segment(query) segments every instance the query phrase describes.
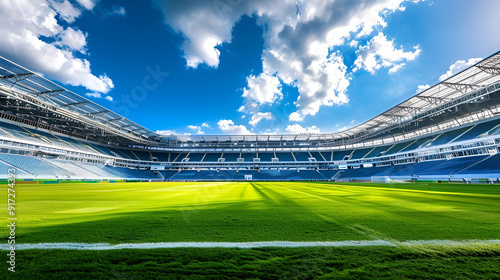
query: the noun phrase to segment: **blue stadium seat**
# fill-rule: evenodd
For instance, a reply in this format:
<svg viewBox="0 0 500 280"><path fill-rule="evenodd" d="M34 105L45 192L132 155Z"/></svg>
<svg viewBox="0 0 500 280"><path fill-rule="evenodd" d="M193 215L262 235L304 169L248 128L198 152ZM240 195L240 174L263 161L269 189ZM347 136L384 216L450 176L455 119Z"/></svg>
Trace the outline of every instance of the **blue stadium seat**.
<svg viewBox="0 0 500 280"><path fill-rule="evenodd" d="M496 174L500 174L500 154L495 154L497 155L490 156L488 157L484 160L465 169L458 172L456 173L461 174Z"/></svg>
<svg viewBox="0 0 500 280"><path fill-rule="evenodd" d="M222 153L206 153L205 158L204 156L203 162L218 162L219 158L221 158Z"/></svg>

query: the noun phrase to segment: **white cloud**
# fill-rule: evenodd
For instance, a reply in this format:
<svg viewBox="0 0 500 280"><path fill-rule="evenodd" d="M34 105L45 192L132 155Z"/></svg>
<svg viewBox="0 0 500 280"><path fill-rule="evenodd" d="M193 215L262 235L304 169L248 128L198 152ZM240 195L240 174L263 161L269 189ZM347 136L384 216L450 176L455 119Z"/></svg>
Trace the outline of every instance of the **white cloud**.
<svg viewBox="0 0 500 280"><path fill-rule="evenodd" d="M353 38L360 38L364 36L372 36L373 30L387 26L384 18L391 13L404 10L403 0L348 1L320 0L277 0L271 3L265 0L244 1L161 1L166 23L186 38L181 47L188 67L195 67L203 63L211 67L218 67L220 53L217 47L232 41L231 32L234 25L243 15L256 16L258 24L263 27L264 49L262 54L263 72L259 76L249 75L250 81L266 83L269 79L256 79L260 77L271 77L284 83L298 87L299 96L294 104L297 108L297 113L290 117L294 119L302 119L308 115L315 115L322 106L342 105L350 101L346 93L350 78L341 53L333 51L335 47L351 42L351 47L356 47L357 41ZM419 54L419 49L409 52L394 48L394 42L390 41L381 47L392 46L391 53L383 53L385 49L377 50L376 62L386 64L392 73L404 66L404 62ZM246 96L254 96L251 103L245 98L245 107L239 109L240 113L246 110L258 113L259 99L269 105L282 95L274 90L251 93L257 84L246 87L247 92ZM394 60L391 55L404 55ZM374 52L372 45L365 52ZM360 60L358 64L363 65L364 61Z"/></svg>
<svg viewBox="0 0 500 280"><path fill-rule="evenodd" d="M235 125L233 121L224 119L218 122L218 126L221 131L227 134L236 135L246 135L255 134L251 132L244 126L242 125Z"/></svg>
<svg viewBox="0 0 500 280"><path fill-rule="evenodd" d="M101 98L102 97L101 93L97 92L92 92L84 94L89 97L97 98Z"/></svg>
<svg viewBox="0 0 500 280"><path fill-rule="evenodd" d="M406 65L405 63L399 63L401 64L396 64L391 68L389 70L389 74L392 74L398 71Z"/></svg>
<svg viewBox="0 0 500 280"><path fill-rule="evenodd" d="M188 125L188 128L196 131L196 135L197 134L201 135L205 133L202 131L200 126L190 125Z"/></svg>
<svg viewBox="0 0 500 280"><path fill-rule="evenodd" d="M252 116L250 121L249 122L250 125L255 126L262 120L271 120L275 117L274 116L272 113L268 112L265 113L259 112Z"/></svg>
<svg viewBox="0 0 500 280"><path fill-rule="evenodd" d="M301 116L300 112L292 112L289 116L289 121L298 122L303 121L304 119L302 115Z"/></svg>
<svg viewBox="0 0 500 280"><path fill-rule="evenodd" d="M113 97L109 96L106 96L105 99L109 101L113 101Z"/></svg>
<svg viewBox="0 0 500 280"><path fill-rule="evenodd" d="M429 86L431 85L425 84L427 85L418 85L416 92L417 94L422 92L431 87Z"/></svg>
<svg viewBox="0 0 500 280"><path fill-rule="evenodd" d="M166 135L166 136L175 134L175 131L173 130L157 130L156 133L162 135Z"/></svg>
<svg viewBox="0 0 500 280"><path fill-rule="evenodd" d="M86 40L87 34L83 34L83 32L79 30L76 30L70 27L68 27L68 28L62 31L57 37L59 39L56 43L56 45L61 46L65 46L69 48L69 50L73 50L83 53L87 52L85 48L87 43Z"/></svg>
<svg viewBox="0 0 500 280"><path fill-rule="evenodd" d="M66 0L62 1L50 1L51 6L53 7L62 19L68 23L73 23L77 17L78 18L81 14L81 10L74 6L69 2L69 1Z"/></svg>
<svg viewBox="0 0 500 280"><path fill-rule="evenodd" d="M404 61L412 61L420 54L421 50L418 46L414 46L414 51L409 51L405 52L402 47L401 49L396 48L393 40L389 41L385 35L380 31L377 36L371 38L367 45L359 47L356 53L357 54L357 58L354 63L355 67L352 71L356 71L360 69L364 69L372 74L377 70L383 67L388 68L391 74L399 70L405 65Z"/></svg>
<svg viewBox="0 0 500 280"><path fill-rule="evenodd" d="M92 10L95 6L96 2L100 0L76 0L82 7L88 10Z"/></svg>
<svg viewBox="0 0 500 280"><path fill-rule="evenodd" d="M251 75L247 78L247 87L243 89L243 92L242 96L245 100L245 105L244 105L238 109L241 112L245 111L254 112L258 111L261 105L267 104L271 104L282 99L283 95L281 91L281 84L278 78L273 76L270 76L262 72L259 76L255 76Z"/></svg>
<svg viewBox="0 0 500 280"><path fill-rule="evenodd" d="M158 130L156 131L155 132L155 133L166 136L175 135L192 135L189 133L178 133L174 130Z"/></svg>
<svg viewBox="0 0 500 280"><path fill-rule="evenodd" d="M208 123L203 123L201 126L203 127L210 128L210 125L206 124Z"/></svg>
<svg viewBox="0 0 500 280"><path fill-rule="evenodd" d="M298 124L294 124L292 125L288 125L285 129L287 132L295 134L310 133L320 133L320 129L315 126L306 127L302 127L302 126Z"/></svg>
<svg viewBox="0 0 500 280"><path fill-rule="evenodd" d="M223 1L158 1L163 8L165 16L165 20L175 31L183 34L186 39L182 45L186 62L188 67L196 68L200 63L204 63L212 67L217 67L219 63L219 58L220 52L216 47L220 45L224 42L230 42L232 26L240 17L242 13L234 13L233 9L223 9L218 7L217 3ZM228 4L222 3L227 6Z"/></svg>
<svg viewBox="0 0 500 280"><path fill-rule="evenodd" d="M113 7L112 5L111 11L106 14L105 16L126 16L126 11L124 7L115 5Z"/></svg>
<svg viewBox="0 0 500 280"><path fill-rule="evenodd" d="M264 135L275 135L279 133L279 129L276 129L276 131L272 131L269 129L263 132L259 132L259 134Z"/></svg>
<svg viewBox="0 0 500 280"><path fill-rule="evenodd" d="M58 14L70 24L78 16L76 10L70 11L66 4L62 7L53 4L53 0L2 0L0 5L0 51L12 60L34 71L43 73L51 79L75 86L83 86L93 92L108 93L114 86L112 80L105 75L95 76L91 71L89 60L74 57L73 52L85 52L86 36L75 26L66 27L57 23ZM84 1L84 8L91 7L92 1Z"/></svg>
<svg viewBox="0 0 500 280"><path fill-rule="evenodd" d="M481 58L470 58L467 62L463 60L459 60L454 63L455 64L450 65L449 70L444 74L440 76L439 81L443 81L454 75L467 68L477 63L483 59Z"/></svg>

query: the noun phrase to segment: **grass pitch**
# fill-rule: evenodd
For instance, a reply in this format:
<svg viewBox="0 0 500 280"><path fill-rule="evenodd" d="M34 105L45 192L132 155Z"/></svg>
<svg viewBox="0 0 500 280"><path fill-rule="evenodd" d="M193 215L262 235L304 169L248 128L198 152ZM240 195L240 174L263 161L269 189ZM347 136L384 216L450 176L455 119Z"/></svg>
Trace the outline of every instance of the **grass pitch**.
<svg viewBox="0 0 500 280"><path fill-rule="evenodd" d="M23 185L16 185L16 204L17 218L16 239L18 243L56 242L121 243L202 241L231 242L260 241L306 241L387 240L394 243L410 240L485 240L500 239L500 187L495 185L433 184L350 184L287 182L216 182L212 183L142 183ZM1 279L200 279L365 279L369 278L488 279L500 278L500 245L449 247L445 246L340 248L269 248L240 250L227 248L205 249L150 249L99 251L51 250L18 250L16 257L18 271L14 274L7 271L7 263L0 273ZM0 236L1 243L6 243L8 233L4 228ZM2 201L1 207L6 209L7 205Z"/></svg>
<svg viewBox="0 0 500 280"><path fill-rule="evenodd" d="M52 242L125 243L149 242L210 241L242 242L247 241L330 241L383 239L403 241L407 240L438 239L456 240L473 239L500 239L500 186L490 185L436 184L347 184L288 182L239 182L219 183L130 183L96 184L17 185L17 207L18 227L17 236L20 243ZM5 230L0 240L7 240Z"/></svg>

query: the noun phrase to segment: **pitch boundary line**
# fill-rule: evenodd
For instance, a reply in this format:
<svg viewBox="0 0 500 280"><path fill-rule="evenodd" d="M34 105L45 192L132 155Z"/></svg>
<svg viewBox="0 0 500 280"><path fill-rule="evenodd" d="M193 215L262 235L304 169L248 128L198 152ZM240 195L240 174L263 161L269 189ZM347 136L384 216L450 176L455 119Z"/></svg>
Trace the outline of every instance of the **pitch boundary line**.
<svg viewBox="0 0 500 280"><path fill-rule="evenodd" d="M169 242L147 243L125 243L121 244L99 243L35 243L15 244L16 250L41 249L58 249L81 250L106 250L129 249L152 249L175 248L235 248L246 249L270 247L285 248L314 247L356 247L379 246L402 247L441 246L449 247L476 246L500 245L500 240L464 240L460 241L450 240L413 240L397 242L392 242L378 239L380 240L359 240L337 241L305 241L301 242L287 241L238 242ZM8 244L0 244L0 250L9 251L12 245Z"/></svg>

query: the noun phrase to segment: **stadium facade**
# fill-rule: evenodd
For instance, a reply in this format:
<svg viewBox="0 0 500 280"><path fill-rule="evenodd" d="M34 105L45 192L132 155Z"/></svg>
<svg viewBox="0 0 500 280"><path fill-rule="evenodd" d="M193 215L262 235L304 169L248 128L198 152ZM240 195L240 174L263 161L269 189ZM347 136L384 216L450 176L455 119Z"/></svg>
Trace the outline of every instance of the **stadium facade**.
<svg viewBox="0 0 500 280"><path fill-rule="evenodd" d="M394 180L431 180L499 183L500 172L500 51L465 70L439 83L364 123L342 132L326 134L268 135L180 135L162 136L112 111L70 91L19 65L0 57L0 178L7 178L8 169L16 168L16 178L28 181L49 180L55 182L73 180L158 180L162 181L259 180L379 181Z"/></svg>

